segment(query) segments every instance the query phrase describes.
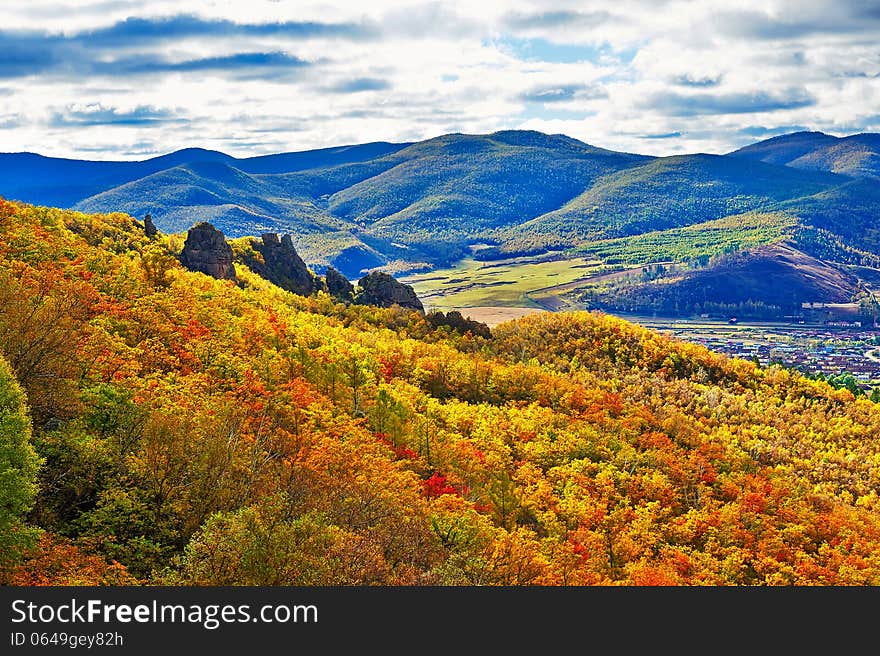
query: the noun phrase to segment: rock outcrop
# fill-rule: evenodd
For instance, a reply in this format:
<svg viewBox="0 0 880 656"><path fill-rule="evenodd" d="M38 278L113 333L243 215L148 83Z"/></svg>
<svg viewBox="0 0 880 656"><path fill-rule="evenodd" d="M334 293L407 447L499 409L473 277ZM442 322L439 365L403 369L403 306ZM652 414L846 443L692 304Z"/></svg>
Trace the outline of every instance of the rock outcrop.
<svg viewBox="0 0 880 656"><path fill-rule="evenodd" d="M381 307L391 307L395 305L406 308L424 312L424 307L411 286L399 282L392 276L386 273L374 271L361 278L358 284L360 289L355 298L355 303L365 305L373 305Z"/></svg>
<svg viewBox="0 0 880 656"><path fill-rule="evenodd" d="M152 238L156 236L159 232L152 220L151 214L146 214L144 221L144 230L147 237Z"/></svg>
<svg viewBox="0 0 880 656"><path fill-rule="evenodd" d="M476 336L480 336L487 339L491 338L491 332L489 327L484 323L467 318L465 318L459 311L453 310L445 314L441 311L433 311L426 315L426 319L433 327L437 328L442 326L446 326L463 335L469 332Z"/></svg>
<svg viewBox="0 0 880 656"><path fill-rule="evenodd" d="M328 266L325 273L325 282L328 293L335 299L347 303L352 303L354 296L355 288L345 276L331 266Z"/></svg>
<svg viewBox="0 0 880 656"><path fill-rule="evenodd" d="M209 223L201 222L189 229L180 260L182 265L190 270L204 273L215 278L237 281L235 269L233 262L233 253L222 232Z"/></svg>
<svg viewBox="0 0 880 656"><path fill-rule="evenodd" d="M251 243L253 250L261 255L262 260L246 255L242 256L241 261L257 274L285 290L304 296L312 295L318 288L318 283L315 277L295 249L290 235L284 235L279 238L279 234L267 233L262 235L260 240L252 239Z"/></svg>

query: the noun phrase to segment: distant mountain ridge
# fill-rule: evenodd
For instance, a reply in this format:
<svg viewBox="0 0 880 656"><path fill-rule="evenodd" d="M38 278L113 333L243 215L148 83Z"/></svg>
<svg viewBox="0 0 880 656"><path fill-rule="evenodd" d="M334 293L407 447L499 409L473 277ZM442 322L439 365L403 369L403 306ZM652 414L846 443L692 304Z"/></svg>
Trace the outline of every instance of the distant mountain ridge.
<svg viewBox="0 0 880 656"><path fill-rule="evenodd" d="M493 246L480 252L483 258L570 248L603 239L624 237L694 225L750 211L784 212L804 225L831 231L849 247L880 254L880 235L875 227L880 210L876 181L880 175L880 134L859 134L840 138L818 132L798 132L762 141L725 155L698 154L656 157L599 148L566 136L530 131L507 130L483 135L453 133L414 143L375 142L239 159L217 151L192 148L141 161L113 162L50 158L31 153L0 153L0 197L91 212L125 212L139 219L149 212L161 231L183 232L199 221L209 221L231 238L268 232L291 233L304 260L319 273L330 264L351 278L377 266L399 271L442 266L469 254L472 245Z"/></svg>
<svg viewBox="0 0 880 656"><path fill-rule="evenodd" d="M221 152L199 148L188 148L141 161L116 161L82 160L48 157L34 153L0 153L0 172L3 176L3 196L21 201L56 206L72 205L100 192L177 166L207 162L223 162L247 173L269 173L288 172L352 162L384 156L409 144L371 143L273 155L257 156L239 159Z"/></svg>
<svg viewBox="0 0 880 656"><path fill-rule="evenodd" d="M760 160L767 163L789 166L795 168L834 172L856 177L880 178L880 134L872 133L861 133L839 138L819 132L804 131L783 135L741 148L729 154L734 156Z"/></svg>

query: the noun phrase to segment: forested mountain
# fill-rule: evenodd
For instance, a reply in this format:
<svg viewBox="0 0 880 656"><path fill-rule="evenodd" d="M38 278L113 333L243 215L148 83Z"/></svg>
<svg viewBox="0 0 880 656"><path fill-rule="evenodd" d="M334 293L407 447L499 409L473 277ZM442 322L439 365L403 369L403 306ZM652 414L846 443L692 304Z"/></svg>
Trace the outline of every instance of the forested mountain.
<svg viewBox="0 0 880 656"><path fill-rule="evenodd" d="M320 274L330 265L352 279L378 267L396 274L448 266L473 252L480 261L555 252L613 252L616 262L641 260L652 243L651 262L680 261L686 252L694 263L720 253L786 241L805 255L842 264L875 265L880 253L880 187L877 180L877 134L861 134L840 138L816 132L799 132L763 141L726 155L699 154L653 157L604 150L565 136L529 131L503 131L485 135L449 134L416 143L373 143L240 159L213 151L189 149L141 162L92 162L46 158L31 154L0 154L0 196L93 212L124 212L141 219L148 213L162 232L182 232L198 221L209 221L231 238L273 233L292 234L304 261ZM718 227L742 224L737 217L753 216L748 233L736 229L722 237Z"/></svg>
<svg viewBox="0 0 880 656"><path fill-rule="evenodd" d="M150 212L162 230L184 230L194 219L209 220L232 237L271 231L289 232L299 237L307 259L319 268L329 264L354 277L361 270L397 260L413 263L453 261L463 254L467 245L488 228L509 225L557 207L601 175L643 161L644 157L606 151L564 137L525 132L502 132L491 135L449 135L393 150L390 145L374 157L365 157L366 145L346 150L347 160L335 152L335 159L310 153L282 155L248 160L205 160L171 167L77 202L75 208L87 211L124 211L136 216ZM310 168L300 170L307 159Z"/></svg>
<svg viewBox="0 0 880 656"><path fill-rule="evenodd" d="M648 311L670 316L695 315L713 310L752 319L792 317L799 313L803 303L851 303L862 291L857 277L843 267L809 256L789 242L779 241L733 252L714 258L710 266L697 268L676 275L672 281L661 276L657 279L634 282L606 294L603 304L618 309L641 312ZM754 303L761 303L749 311L737 311L737 307L744 308Z"/></svg>
<svg viewBox="0 0 880 656"><path fill-rule="evenodd" d="M862 133L839 138L819 132L797 132L776 137L744 147L730 154L733 155L803 169L826 171L857 177L880 178L880 135L872 133Z"/></svg>
<svg viewBox="0 0 880 656"><path fill-rule="evenodd" d="M238 159L220 152L196 148L190 148L142 161L89 161L46 157L32 153L0 153L0 173L3 177L3 195L28 202L41 202L46 205L65 207L112 188L177 166L205 162L226 163L246 173L278 173L325 167L377 158L400 149L407 144L375 143Z"/></svg>
<svg viewBox="0 0 880 656"><path fill-rule="evenodd" d="M88 214L0 201L0 465L5 475L0 578L14 585L138 584L232 585L880 585L880 405L790 370L735 360L598 313L542 313L482 331L439 325L420 311L340 302L320 289L305 297L284 291L236 260L234 277L215 278L180 266L184 235L155 233L125 214Z"/></svg>
<svg viewBox="0 0 880 656"><path fill-rule="evenodd" d="M756 144L727 156L695 155L655 158L600 149L564 136L525 131L507 131L484 135L452 134L413 144L375 143L239 159L213 151L192 148L141 162L96 162L56 159L25 153L0 155L0 196L87 211L123 211L140 218L149 212L160 229L179 232L198 220L210 221L232 238L276 230L298 236L306 260L321 271L329 263L351 276L384 264L404 269L448 263L467 253L469 244L489 241L505 252L532 252L575 245L600 237L629 235L698 223L750 210L771 210L805 196L804 213L816 225L833 222L825 217L849 211L855 202L863 205L844 230L854 236L877 211L876 191L867 197L845 191L851 175L870 173L874 155L864 154L877 143L876 135L856 135L842 139L819 133L795 133Z"/></svg>
<svg viewBox="0 0 880 656"><path fill-rule="evenodd" d="M778 206L780 202L811 195L847 183L849 179L825 173L807 172L737 158L701 154L660 158L604 177L559 209L531 220L512 230L523 234L536 233L565 237L562 242L633 235L689 225L754 210L768 210Z"/></svg>

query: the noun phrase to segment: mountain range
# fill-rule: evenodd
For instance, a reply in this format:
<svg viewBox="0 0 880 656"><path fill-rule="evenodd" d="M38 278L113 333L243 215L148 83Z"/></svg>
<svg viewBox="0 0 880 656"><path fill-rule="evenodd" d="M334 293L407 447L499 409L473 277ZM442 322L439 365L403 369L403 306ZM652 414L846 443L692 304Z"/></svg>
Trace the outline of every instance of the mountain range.
<svg viewBox="0 0 880 656"><path fill-rule="evenodd" d="M199 221L209 221L231 238L268 232L290 233L305 261L319 273L330 264L352 278L379 266L395 272L425 270L454 262L480 248L479 258L486 259L582 248L598 243L684 229L755 212L770 226L768 243L801 237L796 246L812 256L864 265L864 256L880 255L880 135L868 133L837 137L819 132L797 132L768 139L723 155L700 153L661 157L605 150L566 136L529 131L502 131L484 135L449 134L415 143L376 142L239 159L217 151L193 148L142 161L89 161L46 157L32 153L0 153L0 197L87 212L124 212L141 219L148 213L161 231L180 233Z"/></svg>

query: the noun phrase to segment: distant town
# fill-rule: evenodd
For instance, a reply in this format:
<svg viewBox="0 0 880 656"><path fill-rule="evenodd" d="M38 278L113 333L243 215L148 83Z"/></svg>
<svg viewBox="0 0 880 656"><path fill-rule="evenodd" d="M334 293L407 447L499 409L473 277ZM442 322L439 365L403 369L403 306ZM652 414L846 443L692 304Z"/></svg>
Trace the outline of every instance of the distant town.
<svg viewBox="0 0 880 656"><path fill-rule="evenodd" d="M683 340L701 344L714 351L735 357L759 362L763 366L776 363L814 375L821 373L827 376L851 373L865 390L880 384L880 327L864 328L854 322L842 322L817 326L785 324L781 323L709 322L704 320L662 319L628 316L627 319Z"/></svg>

